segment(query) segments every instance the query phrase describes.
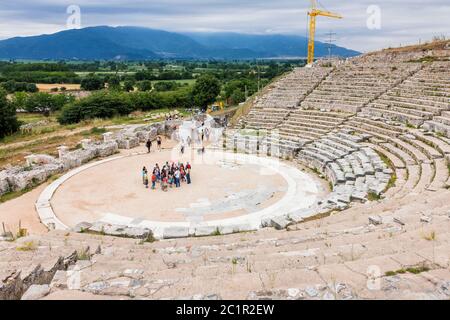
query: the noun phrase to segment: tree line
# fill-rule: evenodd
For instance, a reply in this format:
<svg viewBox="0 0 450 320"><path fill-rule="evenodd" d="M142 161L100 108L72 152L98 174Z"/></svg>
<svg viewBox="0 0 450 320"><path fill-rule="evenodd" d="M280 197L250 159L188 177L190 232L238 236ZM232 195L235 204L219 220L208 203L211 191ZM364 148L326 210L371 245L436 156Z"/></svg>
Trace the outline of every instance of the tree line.
<svg viewBox="0 0 450 320"><path fill-rule="evenodd" d="M126 115L136 110L149 111L149 110L199 107L204 110L211 104L215 102L221 91L221 85L219 80L213 76L209 75L203 75L197 79L196 83L192 87L188 86L182 86L173 91L147 91L129 92L110 89L97 91L88 97L66 103L62 109L58 117L58 121L62 124L68 124L77 123L81 121L96 118L109 118Z"/></svg>

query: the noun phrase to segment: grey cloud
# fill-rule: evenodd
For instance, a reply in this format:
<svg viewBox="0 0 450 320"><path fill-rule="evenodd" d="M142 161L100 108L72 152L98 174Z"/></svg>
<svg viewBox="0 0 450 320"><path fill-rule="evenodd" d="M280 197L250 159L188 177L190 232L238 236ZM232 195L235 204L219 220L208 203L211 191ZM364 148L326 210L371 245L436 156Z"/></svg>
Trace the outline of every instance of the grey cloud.
<svg viewBox="0 0 450 320"><path fill-rule="evenodd" d="M98 25L133 25L157 28L173 31L228 31L252 33L278 33L306 35L307 27L306 13L309 5L309 1L289 0L129 0L20 0L10 1L0 0L0 39L20 35L30 35L56 32L65 29L65 22L67 18L66 9L68 5L77 4L82 8L82 27ZM432 0L425 3L420 0L375 1L371 0L353 1L321 0L326 9L340 13L344 16L343 20L319 18L317 31L319 38L331 30L337 33L337 44L364 51L402 44L415 43L420 39L427 40L436 35L449 35L450 25L448 17L450 13L450 4L448 0ZM367 30L366 25L367 15L366 10L369 5L377 5L381 8L382 18L382 30Z"/></svg>

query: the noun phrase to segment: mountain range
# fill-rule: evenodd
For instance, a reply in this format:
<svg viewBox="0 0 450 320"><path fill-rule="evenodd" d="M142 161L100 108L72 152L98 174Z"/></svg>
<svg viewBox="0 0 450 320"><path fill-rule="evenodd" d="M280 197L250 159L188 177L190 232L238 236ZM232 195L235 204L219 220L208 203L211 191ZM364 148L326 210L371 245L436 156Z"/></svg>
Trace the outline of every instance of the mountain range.
<svg viewBox="0 0 450 320"><path fill-rule="evenodd" d="M65 30L54 34L25 37L16 37L0 41L0 59L55 60L145 60L168 59L219 59L234 60L273 58L292 58L305 57L307 53L307 38L301 36L281 35L262 35L231 33L178 33L139 27L119 27L100 26L80 29ZM360 52L332 45L332 54L347 57L358 55ZM316 57L328 55L328 44L316 42Z"/></svg>

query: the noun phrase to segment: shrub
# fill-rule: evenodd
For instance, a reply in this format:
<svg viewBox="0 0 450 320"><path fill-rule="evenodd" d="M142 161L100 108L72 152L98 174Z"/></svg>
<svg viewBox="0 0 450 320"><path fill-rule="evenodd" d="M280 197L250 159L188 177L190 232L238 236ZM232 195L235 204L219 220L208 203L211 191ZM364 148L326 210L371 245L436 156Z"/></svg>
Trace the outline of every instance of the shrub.
<svg viewBox="0 0 450 320"><path fill-rule="evenodd" d="M118 115L126 115L133 111L131 101L128 95L123 93L117 92L100 91L86 98L70 103L63 108L58 120L62 124L68 124L77 123L83 120L97 118L111 118Z"/></svg>
<svg viewBox="0 0 450 320"><path fill-rule="evenodd" d="M20 124L18 120L17 121L16 110L14 104L9 102L6 97L7 96L6 92L2 89L0 89L0 139L15 132L19 129Z"/></svg>

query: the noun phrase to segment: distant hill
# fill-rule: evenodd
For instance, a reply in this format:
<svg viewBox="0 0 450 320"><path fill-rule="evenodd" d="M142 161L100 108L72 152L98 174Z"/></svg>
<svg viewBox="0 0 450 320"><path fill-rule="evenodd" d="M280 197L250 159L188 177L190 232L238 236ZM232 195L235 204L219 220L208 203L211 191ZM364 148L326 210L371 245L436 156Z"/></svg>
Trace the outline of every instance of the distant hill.
<svg viewBox="0 0 450 320"><path fill-rule="evenodd" d="M184 34L137 27L116 27L101 26L81 29L64 31L53 34L28 37L18 37L0 41L0 59L64 60L114 60L149 60L170 58L189 59L239 59L303 57L307 56L307 39L303 37L282 35L256 35L232 33L190 33ZM346 57L358 55L359 52L340 47L334 46L333 54ZM316 55L320 57L328 54L327 45L319 42L316 45Z"/></svg>
<svg viewBox="0 0 450 320"><path fill-rule="evenodd" d="M230 33L187 33L187 35L201 44L207 47L237 49L249 49L271 57L307 57L307 49L308 39L302 36L282 35L259 35ZM344 57L349 57L359 55L359 52L334 45L332 45L332 54ZM315 53L317 57L329 56L328 49L329 45L321 42L316 42L315 49Z"/></svg>

